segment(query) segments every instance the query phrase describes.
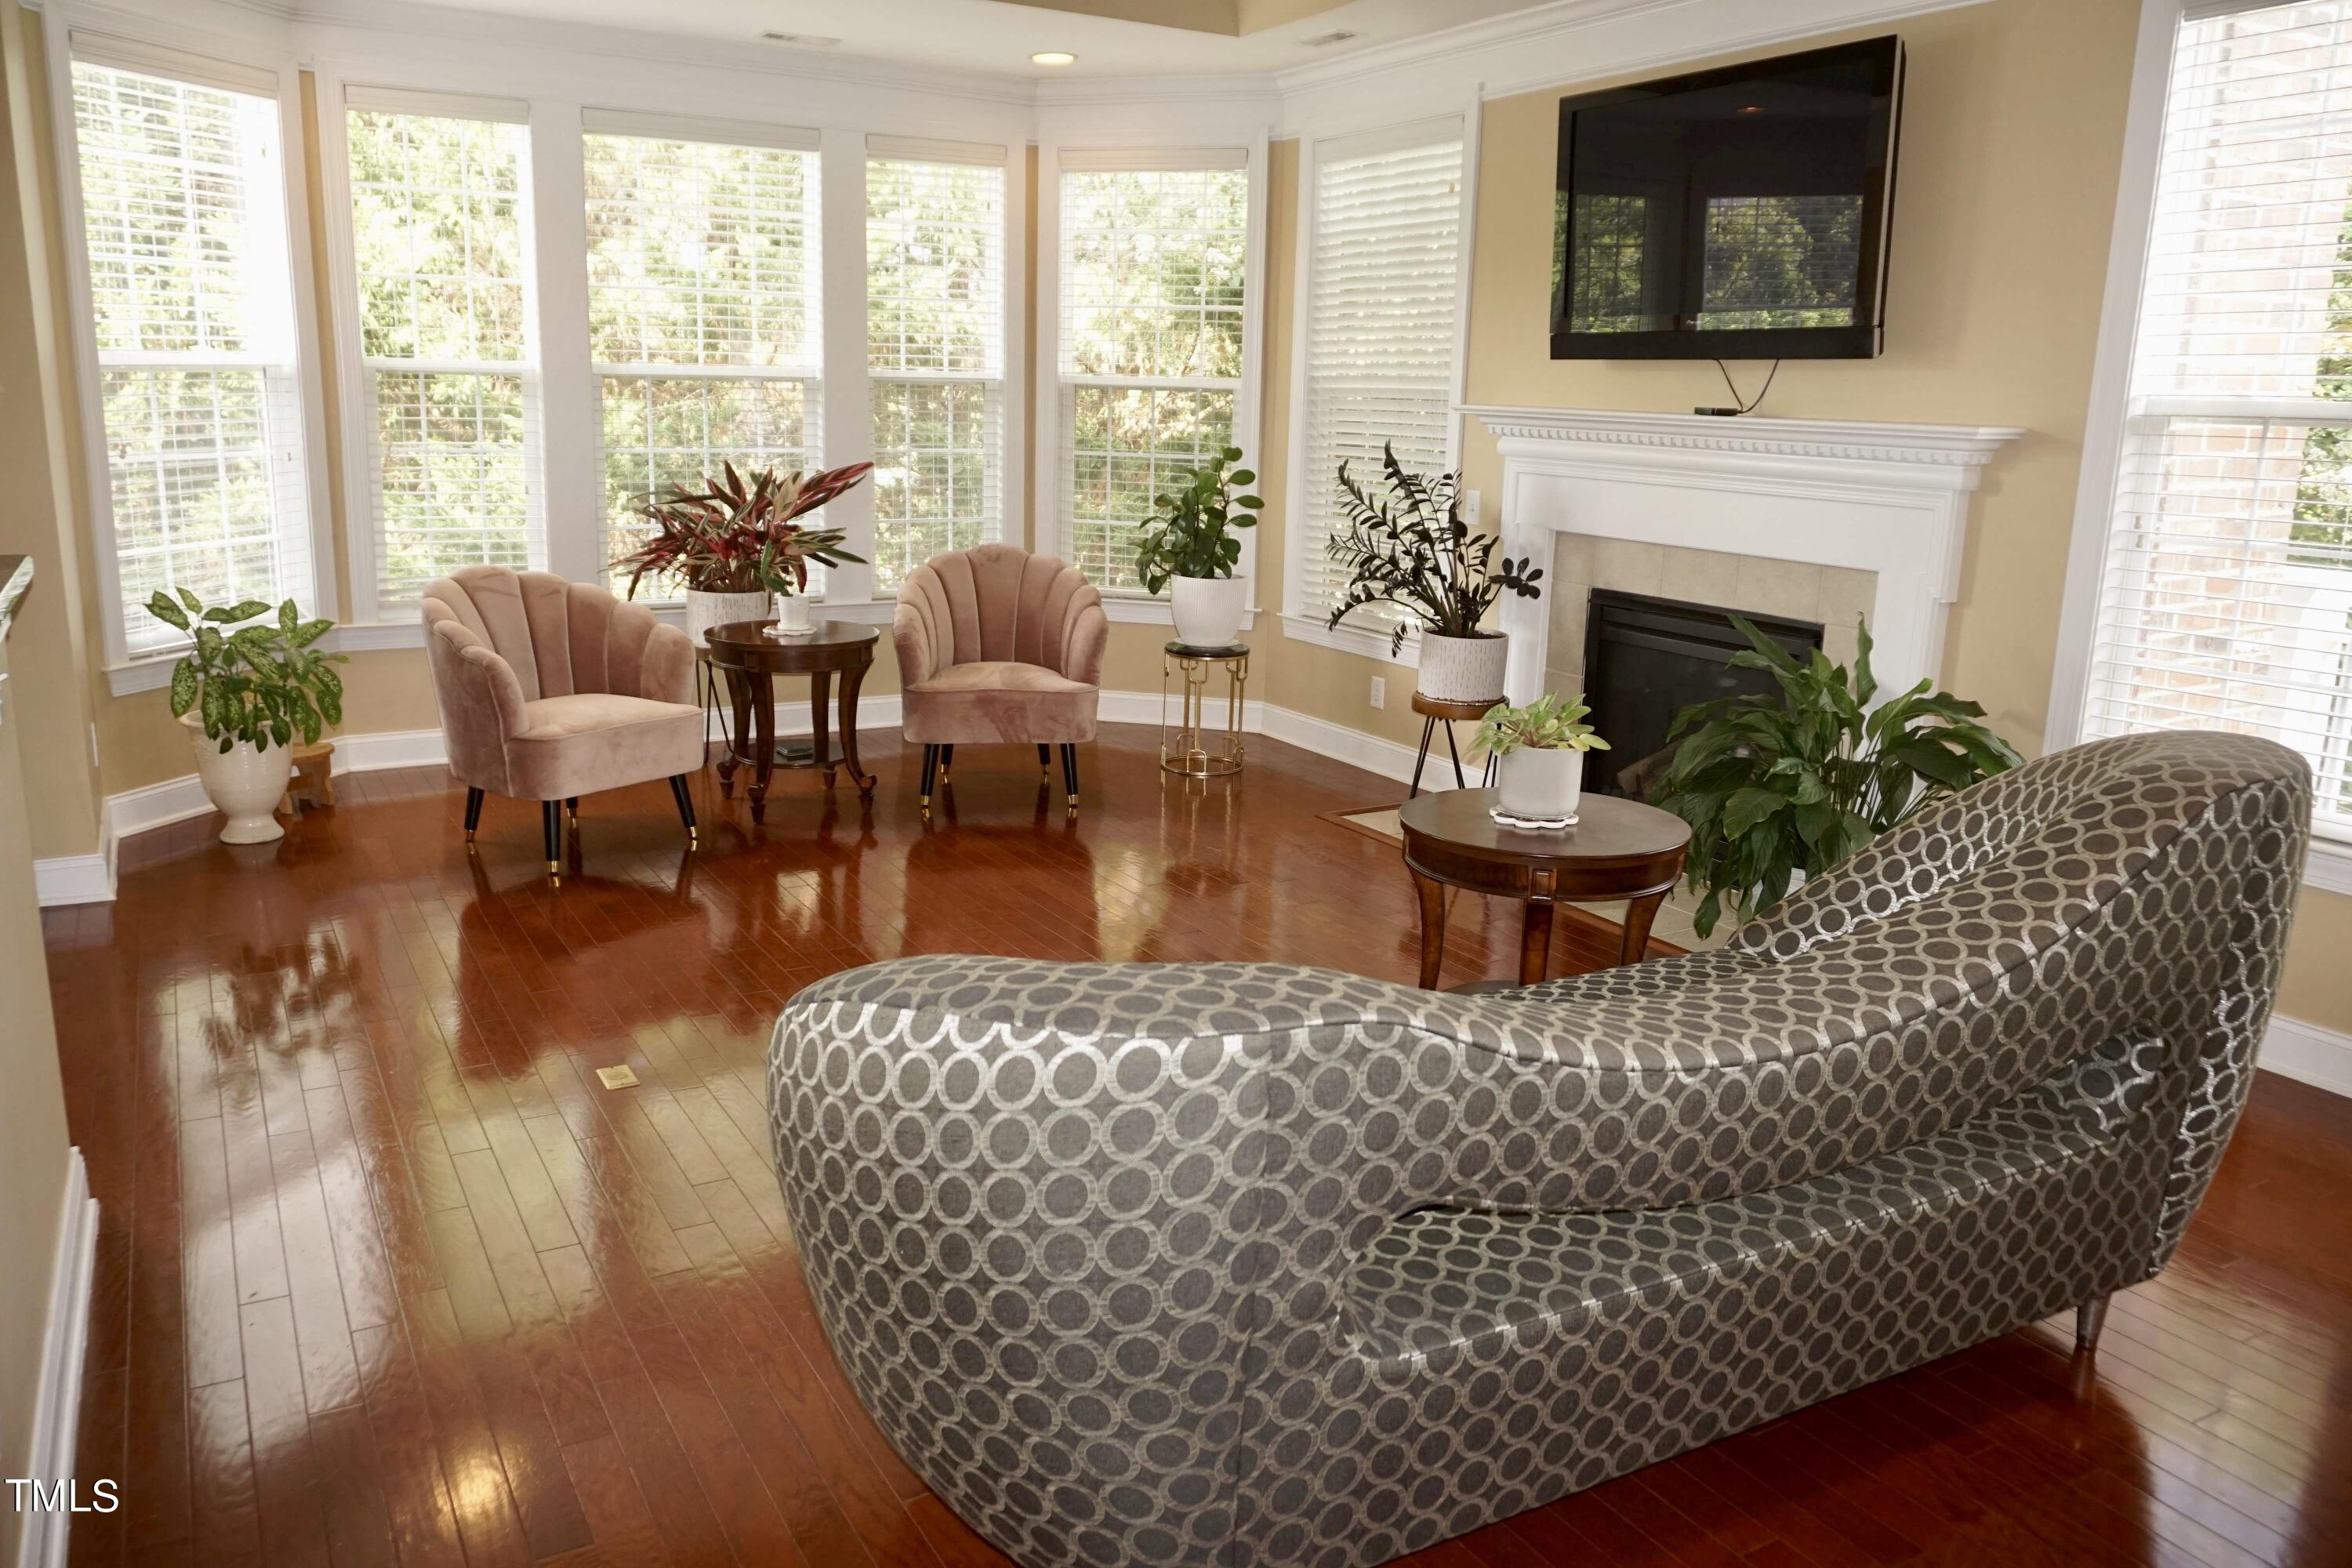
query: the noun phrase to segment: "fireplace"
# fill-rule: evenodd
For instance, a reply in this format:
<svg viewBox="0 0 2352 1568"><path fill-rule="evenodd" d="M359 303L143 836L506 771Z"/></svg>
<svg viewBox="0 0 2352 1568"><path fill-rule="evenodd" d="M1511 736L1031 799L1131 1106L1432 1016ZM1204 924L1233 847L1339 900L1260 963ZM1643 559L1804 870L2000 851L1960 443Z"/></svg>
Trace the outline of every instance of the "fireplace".
<svg viewBox="0 0 2352 1568"><path fill-rule="evenodd" d="M1611 751L1588 752L1584 787L1591 792L1645 795L1662 767L1675 715L1692 703L1776 689L1768 672L1732 667L1731 656L1749 647L1722 607L1596 587L1589 592L1582 676L1586 700L1594 710L1587 721L1611 743ZM1823 645L1822 623L1740 610L1759 630L1801 659Z"/></svg>

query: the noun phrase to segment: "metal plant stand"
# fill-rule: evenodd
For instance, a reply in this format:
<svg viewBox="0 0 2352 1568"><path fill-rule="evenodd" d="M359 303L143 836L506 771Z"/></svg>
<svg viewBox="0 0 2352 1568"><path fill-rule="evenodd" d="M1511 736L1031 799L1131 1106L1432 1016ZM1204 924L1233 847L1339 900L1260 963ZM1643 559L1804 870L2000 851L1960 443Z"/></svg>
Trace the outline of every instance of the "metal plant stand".
<svg viewBox="0 0 2352 1568"><path fill-rule="evenodd" d="M1172 640L1164 646L1160 762L1163 770L1189 777L1205 778L1235 774L1242 771L1244 749L1243 724L1250 649L1244 644L1207 648ZM1207 689L1213 668L1222 666L1227 678L1226 709L1222 731L1211 731L1206 715ZM1170 723L1171 686L1180 682L1181 716L1174 726Z"/></svg>

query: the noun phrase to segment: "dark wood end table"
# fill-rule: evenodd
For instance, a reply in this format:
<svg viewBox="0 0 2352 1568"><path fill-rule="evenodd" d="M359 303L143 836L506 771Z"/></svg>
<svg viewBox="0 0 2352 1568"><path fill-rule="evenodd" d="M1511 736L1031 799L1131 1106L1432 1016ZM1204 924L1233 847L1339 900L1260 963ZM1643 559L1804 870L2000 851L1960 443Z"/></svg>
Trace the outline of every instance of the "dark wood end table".
<svg viewBox="0 0 2352 1568"><path fill-rule="evenodd" d="M1487 815L1499 792L1465 789L1420 795L1400 808L1404 859L1419 895L1422 932L1420 986L1434 989L1443 956L1447 886L1526 901L1518 983L1530 985L1545 978L1555 902L1628 901L1620 963L1639 962L1658 909L1681 874L1689 839L1688 825L1666 811L1614 796L1584 795L1576 826L1558 832L1525 831L1499 826Z"/></svg>
<svg viewBox="0 0 2352 1568"><path fill-rule="evenodd" d="M753 770L749 794L753 822L763 822L765 802L773 769L823 769L827 790L835 786L836 769L845 766L863 800L871 802L877 777L862 769L857 748L856 707L862 681L872 664L878 634L877 626L824 620L809 636L783 638L766 636L772 620L725 623L706 632L706 655L712 668L726 679L734 721L719 772L722 795L731 796L735 773L746 763ZM814 742L805 756L777 745L774 680L778 675L809 678ZM835 674L840 675L838 739L829 734L827 708Z"/></svg>

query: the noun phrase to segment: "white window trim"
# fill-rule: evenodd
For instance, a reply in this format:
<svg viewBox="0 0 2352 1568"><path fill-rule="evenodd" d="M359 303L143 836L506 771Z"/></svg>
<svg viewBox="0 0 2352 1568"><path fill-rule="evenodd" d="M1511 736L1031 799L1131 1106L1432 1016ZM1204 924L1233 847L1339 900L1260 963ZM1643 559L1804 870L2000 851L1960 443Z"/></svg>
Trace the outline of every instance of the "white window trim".
<svg viewBox="0 0 2352 1568"><path fill-rule="evenodd" d="M2074 745L2083 739L2103 579L2125 445L2131 371L2154 220L2154 200L2161 161L2163 129L2176 36L2184 20L2252 5L2215 5L2210 0L2144 0L2132 78L2115 219L2083 445L2083 454L2042 749L2046 753ZM2302 879L2309 887L2352 895L2352 843L2312 837Z"/></svg>
<svg viewBox="0 0 2352 1568"><path fill-rule="evenodd" d="M1063 521L1065 446L1059 422L1062 392L1060 289L1060 187L1064 170L1229 168L1236 142L1209 134L1199 139L1159 137L1148 142L1091 137L1067 142L1043 138L1039 143L1036 307L1041 326L1035 363L1034 550L1069 561L1074 548ZM1248 185L1244 268L1244 291L1243 362L1234 402L1234 443L1244 453L1241 466L1255 468L1263 435L1261 426L1268 136L1261 126L1239 140ZM1172 613L1165 597L1104 588L1106 616L1116 621L1172 626ZM1235 572L1251 579L1250 604L1244 614L1244 629L1253 629L1262 589L1257 580L1257 528L1241 531L1243 552Z"/></svg>
<svg viewBox="0 0 2352 1568"><path fill-rule="evenodd" d="M295 318L294 362L300 414L311 555L310 601L318 616L338 616L331 503L328 492L323 391L318 353L319 317L306 215L309 210L299 72L291 58L236 39L190 36L187 50L132 39L82 22L77 7L51 5L44 20L45 61L59 203L71 346L90 522L92 563L98 578L102 660L111 692L166 687L184 643L131 657L119 572L85 223L72 72L77 32L93 61L129 69L150 71L246 93L274 93L278 106L289 282Z"/></svg>
<svg viewBox="0 0 2352 1568"><path fill-rule="evenodd" d="M1324 142L1399 132L1450 115L1422 115L1381 127L1351 129L1346 136L1300 136L1292 293L1289 408L1292 425L1286 500L1282 625L1286 637L1399 666L1417 668L1422 631L1418 623L1409 624L1402 647L1391 655L1392 630L1360 617L1334 626L1307 608L1304 543L1297 523L1309 484L1323 482L1309 473L1303 422L1307 405L1310 312L1305 306L1311 289L1315 237L1315 184L1318 147ZM1457 468L1462 461L1469 321L1469 296L1475 261L1483 97L1474 90L1460 111L1464 151L1447 464Z"/></svg>

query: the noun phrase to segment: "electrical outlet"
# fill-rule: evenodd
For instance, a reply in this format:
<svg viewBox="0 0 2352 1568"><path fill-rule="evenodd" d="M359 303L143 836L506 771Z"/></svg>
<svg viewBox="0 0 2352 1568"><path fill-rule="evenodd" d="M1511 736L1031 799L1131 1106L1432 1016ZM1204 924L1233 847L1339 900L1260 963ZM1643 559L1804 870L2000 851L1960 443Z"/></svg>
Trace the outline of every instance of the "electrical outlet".
<svg viewBox="0 0 2352 1568"><path fill-rule="evenodd" d="M606 1089L617 1089L637 1086L639 1081L632 1068L625 1065L597 1068L595 1073Z"/></svg>
<svg viewBox="0 0 2352 1568"><path fill-rule="evenodd" d="M1373 710L1383 710L1385 705L1385 678L1379 676L1371 676L1370 680L1369 703Z"/></svg>
<svg viewBox="0 0 2352 1568"><path fill-rule="evenodd" d="M1482 513L1482 493L1475 489L1465 489L1459 493L1459 509L1463 522L1475 531L1479 526Z"/></svg>

